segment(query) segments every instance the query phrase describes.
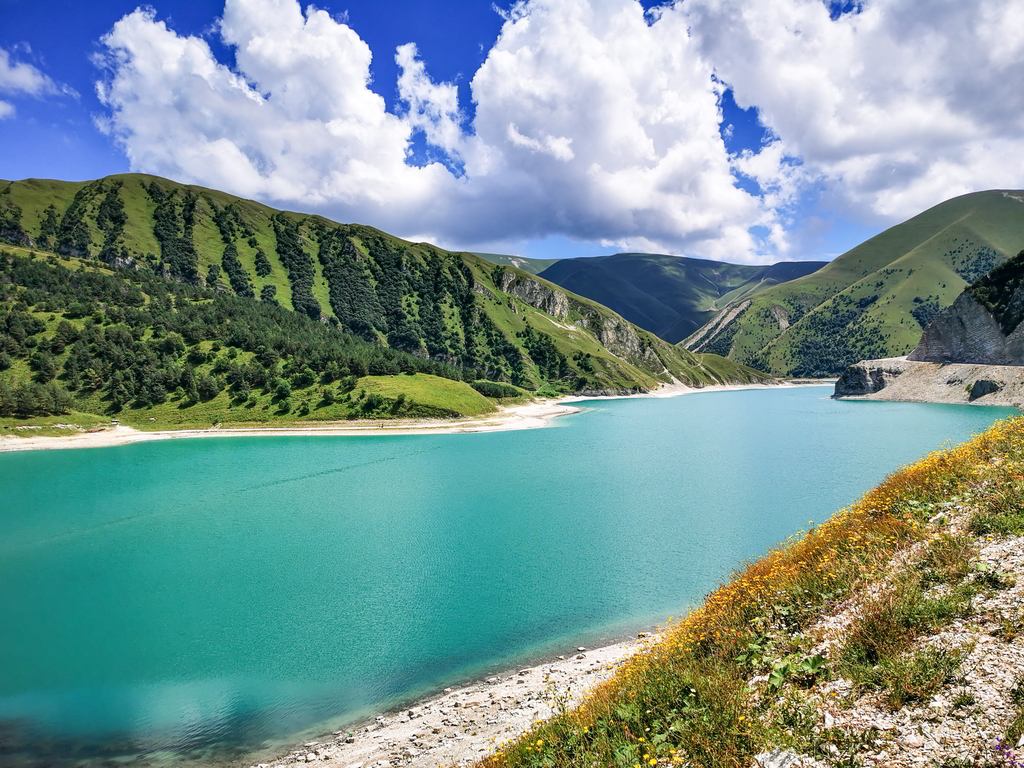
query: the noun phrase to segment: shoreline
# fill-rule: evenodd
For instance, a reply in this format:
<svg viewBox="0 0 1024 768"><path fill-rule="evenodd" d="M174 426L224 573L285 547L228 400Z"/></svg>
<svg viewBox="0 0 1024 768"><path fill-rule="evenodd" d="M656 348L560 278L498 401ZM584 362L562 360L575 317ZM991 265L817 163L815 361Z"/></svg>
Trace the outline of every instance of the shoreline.
<svg viewBox="0 0 1024 768"><path fill-rule="evenodd" d="M574 707L596 686L612 677L621 665L659 640L660 632L638 632L636 637L596 648L577 647L558 657L547 657L529 667L510 669L426 696L390 710L353 721L351 725L300 744L263 751L278 756L258 763L241 762L236 765L254 768L291 768L312 763L339 768L441 768L445 766L470 766L487 757L506 742L517 738L534 724L555 714L561 706Z"/></svg>
<svg viewBox="0 0 1024 768"><path fill-rule="evenodd" d="M475 433L542 428L548 426L555 418L583 411L575 403L592 400L672 397L689 394L743 390L828 385L831 380L784 380L776 383L762 384L724 384L697 388L682 384L666 384L651 392L628 395L599 396L571 395L552 400L542 400L500 408L497 413L482 417L446 420L417 420L334 422L319 426L215 428L147 431L121 425L99 431L57 436L0 436L0 453L20 451L111 447L158 440L221 437L296 436L365 436Z"/></svg>

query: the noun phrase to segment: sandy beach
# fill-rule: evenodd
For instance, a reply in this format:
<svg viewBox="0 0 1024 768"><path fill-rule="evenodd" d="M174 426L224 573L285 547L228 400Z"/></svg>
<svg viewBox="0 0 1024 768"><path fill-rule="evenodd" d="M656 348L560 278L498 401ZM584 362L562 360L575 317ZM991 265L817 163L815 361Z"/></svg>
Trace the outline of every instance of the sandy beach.
<svg viewBox="0 0 1024 768"><path fill-rule="evenodd" d="M431 419L382 421L378 420L333 422L315 426L288 427L220 428L145 431L122 425L113 425L100 431L74 432L65 436L0 436L0 453L16 451L109 447L156 440L221 437L292 436L354 436L475 433L547 427L553 419L581 411L574 403L595 400L653 397L658 398L700 393L827 384L831 382L809 380L762 384L718 385L696 388L681 384L664 385L654 392L616 396L568 396L554 400L542 400L502 408L497 412L484 417L446 420Z"/></svg>

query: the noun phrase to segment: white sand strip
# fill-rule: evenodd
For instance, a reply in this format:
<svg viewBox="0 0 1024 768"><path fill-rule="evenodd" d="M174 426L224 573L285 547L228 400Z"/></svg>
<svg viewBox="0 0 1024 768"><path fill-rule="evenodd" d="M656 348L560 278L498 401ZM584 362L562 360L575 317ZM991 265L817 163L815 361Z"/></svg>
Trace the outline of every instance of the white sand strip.
<svg viewBox="0 0 1024 768"><path fill-rule="evenodd" d="M544 400L504 407L495 414L476 418L445 420L378 420L333 422L320 425L295 427L260 427L191 429L147 431L119 425L96 431L57 436L0 436L0 453L9 451L108 447L155 440L214 437L299 436L342 436L440 434L466 433L529 429L547 426L553 418L581 411L573 403L590 400L619 399L641 397L671 397L688 394L754 389L828 384L833 382L822 380L809 380L768 384L716 385L696 388L681 384L664 385L653 392L634 395L612 396L569 396L553 400Z"/></svg>

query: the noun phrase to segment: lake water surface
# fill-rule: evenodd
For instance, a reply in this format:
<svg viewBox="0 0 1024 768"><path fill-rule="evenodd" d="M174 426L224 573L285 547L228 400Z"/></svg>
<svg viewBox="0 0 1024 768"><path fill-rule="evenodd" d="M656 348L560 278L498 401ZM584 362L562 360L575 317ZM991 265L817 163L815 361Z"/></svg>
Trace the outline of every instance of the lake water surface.
<svg viewBox="0 0 1024 768"><path fill-rule="evenodd" d="M155 764L189 757L223 761L315 729L326 730L451 684L575 647L613 641L693 606L740 561L755 557L809 523L822 521L897 468L950 441L960 442L1012 409L936 405L831 401L829 386L584 403L585 412L558 420L550 429L478 434L362 437L261 437L162 441L103 449L40 451L0 455L0 762L16 764L143 753Z"/></svg>

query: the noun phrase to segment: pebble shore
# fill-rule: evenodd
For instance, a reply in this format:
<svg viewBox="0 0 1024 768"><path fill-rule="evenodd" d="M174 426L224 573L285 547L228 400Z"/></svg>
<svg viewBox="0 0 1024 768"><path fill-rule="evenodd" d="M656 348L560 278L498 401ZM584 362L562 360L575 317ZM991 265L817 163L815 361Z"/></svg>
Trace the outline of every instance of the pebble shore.
<svg viewBox="0 0 1024 768"><path fill-rule="evenodd" d="M446 689L441 695L397 712L379 716L372 720L297 747L278 760L257 764L252 768L282 768L301 765L322 765L344 768L436 768L442 766L469 766L491 754L501 744L520 735L537 721L548 718L561 706L574 706L595 686L611 677L622 662L647 646L652 638L641 632L637 639L594 649L579 647L554 661L496 676L468 686Z"/></svg>

